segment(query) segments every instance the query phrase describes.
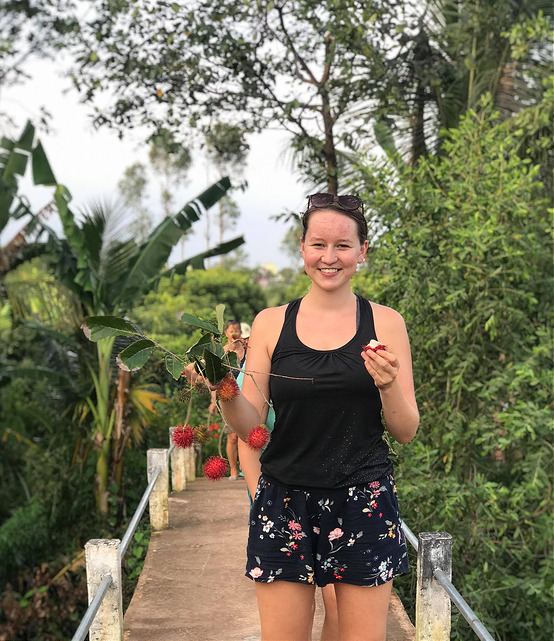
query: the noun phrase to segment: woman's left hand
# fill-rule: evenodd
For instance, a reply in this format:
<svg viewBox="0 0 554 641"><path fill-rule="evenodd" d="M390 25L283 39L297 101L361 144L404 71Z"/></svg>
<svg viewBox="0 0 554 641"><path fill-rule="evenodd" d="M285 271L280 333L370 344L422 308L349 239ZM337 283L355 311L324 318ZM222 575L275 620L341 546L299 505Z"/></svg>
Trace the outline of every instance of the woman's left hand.
<svg viewBox="0 0 554 641"><path fill-rule="evenodd" d="M385 389L395 381L400 367L397 357L393 353L383 350L376 352L372 350L362 351L361 355L364 360L366 369L373 379L378 389Z"/></svg>

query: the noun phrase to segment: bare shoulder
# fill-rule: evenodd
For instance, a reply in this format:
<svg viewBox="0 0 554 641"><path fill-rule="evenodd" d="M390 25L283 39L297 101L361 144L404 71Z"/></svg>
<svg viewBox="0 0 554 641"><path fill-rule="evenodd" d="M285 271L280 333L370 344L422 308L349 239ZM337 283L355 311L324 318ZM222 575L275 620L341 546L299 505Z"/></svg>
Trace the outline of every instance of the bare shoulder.
<svg viewBox="0 0 554 641"><path fill-rule="evenodd" d="M282 325L286 309L288 305L283 305L277 307L267 308L258 313L254 321L254 324L265 329L267 329L275 325Z"/></svg>
<svg viewBox="0 0 554 641"><path fill-rule="evenodd" d="M375 332L378 340L391 347L393 351L409 345L406 326L403 318L399 312L387 306L371 302L373 312Z"/></svg>
<svg viewBox="0 0 554 641"><path fill-rule="evenodd" d="M376 332L379 332L379 328L385 331L389 328L396 329L405 328L405 323L401 314L392 308L374 302L370 302L373 313Z"/></svg>
<svg viewBox="0 0 554 641"><path fill-rule="evenodd" d="M252 346L257 344L259 346L263 345L267 351L268 355L271 357L281 331L283 324L287 305L270 308L265 309L258 314L254 320L249 343Z"/></svg>

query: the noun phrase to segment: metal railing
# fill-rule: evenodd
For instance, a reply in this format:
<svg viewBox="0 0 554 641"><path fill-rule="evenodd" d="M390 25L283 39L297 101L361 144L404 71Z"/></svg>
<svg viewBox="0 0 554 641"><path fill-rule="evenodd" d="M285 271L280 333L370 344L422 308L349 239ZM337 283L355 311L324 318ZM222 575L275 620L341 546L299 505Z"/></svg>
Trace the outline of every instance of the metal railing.
<svg viewBox="0 0 554 641"><path fill-rule="evenodd" d="M170 448L161 450L147 450L149 482L140 500L122 540L92 540L87 543L87 552L90 546L97 550L107 543L113 553L115 543L115 554L102 556L99 571L101 575L94 580L90 575L95 573L95 569L90 566L88 553L87 557L87 580L89 591L89 606L71 641L83 641L90 632L91 641L114 636L112 631L105 635L101 624L94 633L91 628L100 609L111 588L114 593L116 615L112 619L110 626L119 628L122 633L123 616L121 604L122 599L121 582L121 566L123 558L135 534L136 530L148 504L150 504L150 517L152 529L157 530L167 527L167 502L169 490L169 477L168 470L170 458L172 465L172 488L178 491L186 489L186 482L194 479L194 461L190 461L193 451L176 450L171 440L171 427L170 430ZM151 499L161 475L165 475L161 486L157 491L162 495L161 506L159 500L153 504ZM111 567L111 572L105 570Z"/></svg>
<svg viewBox="0 0 554 641"><path fill-rule="evenodd" d="M113 581L112 576L107 574L103 579L80 624L72 638L72 641L82 641L87 635L95 617L109 588Z"/></svg>
<svg viewBox="0 0 554 641"><path fill-rule="evenodd" d="M92 540L87 543L87 578L90 604L71 641L84 641L89 631L91 641L102 641L109 638L123 638L123 622L121 576L122 561L148 504L150 505L150 520L153 531L168 528L169 461L171 460L173 490L186 489L186 481L195 479L194 448L188 450L176 449L170 438L170 448L161 450L148 450L148 472L149 482L135 511L122 540ZM418 538L404 522L403 531L408 541L418 553L417 571L416 618L416 641L446 641L450 639L451 607L452 602L481 641L495 641L451 582L452 536L446 533L420 533ZM108 623L101 615L95 620L103 604L111 613ZM111 602L105 604L106 595Z"/></svg>
<svg viewBox="0 0 554 641"><path fill-rule="evenodd" d="M417 580L418 584L416 602L416 640L420 638L439 639L435 636L426 637L425 630L440 627L445 628L445 639L450 639L450 608L445 606L445 594L448 599L448 605L452 602L481 641L495 641L494 639L452 583L450 579L451 573L451 550L452 538L449 534L441 533L422 533L417 537L403 521L402 527L408 541L418 553L418 570ZM423 585L431 580L435 581L442 587L442 594ZM424 603L422 607L418 608L417 597L424 601L435 600L441 603ZM442 615L442 620L437 622L437 611ZM427 592L427 597L422 597L421 593L425 588ZM422 634L417 636L420 629Z"/></svg>
<svg viewBox="0 0 554 641"><path fill-rule="evenodd" d="M133 537L136 531L136 529L143 515L155 485L162 471L162 468L157 468L153 475L151 480L144 493L137 507L121 542L119 550L119 555L121 559L125 554L129 544ZM172 442L167 452L167 460L169 461L171 454L175 448L175 446Z"/></svg>

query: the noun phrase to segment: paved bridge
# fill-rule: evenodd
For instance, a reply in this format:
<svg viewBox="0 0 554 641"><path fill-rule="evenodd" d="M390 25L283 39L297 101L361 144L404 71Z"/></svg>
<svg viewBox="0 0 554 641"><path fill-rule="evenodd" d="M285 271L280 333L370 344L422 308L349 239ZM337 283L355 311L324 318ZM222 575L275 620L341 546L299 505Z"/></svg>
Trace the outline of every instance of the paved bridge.
<svg viewBox="0 0 554 641"><path fill-rule="evenodd" d="M189 483L186 491L171 493L169 500L169 529L152 533L144 568L124 620L124 641L257 641L260 637L260 626L257 612L254 583L244 576L248 513L248 501L245 481L230 482L225 479L216 483L201 478ZM415 631L396 595L391 602L387 628L387 641L414 641ZM317 592L313 637L317 641L323 621L323 609L319 589Z"/></svg>

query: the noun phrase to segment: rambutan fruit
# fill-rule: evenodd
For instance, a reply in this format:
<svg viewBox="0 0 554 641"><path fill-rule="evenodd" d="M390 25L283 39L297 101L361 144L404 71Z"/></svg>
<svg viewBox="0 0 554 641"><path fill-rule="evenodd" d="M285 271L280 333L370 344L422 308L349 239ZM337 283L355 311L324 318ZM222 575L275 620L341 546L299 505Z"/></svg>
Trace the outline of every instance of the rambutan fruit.
<svg viewBox="0 0 554 641"><path fill-rule="evenodd" d="M211 438L211 434L208 428L204 425L200 425L194 428L193 427L194 437L194 441L198 443L206 443Z"/></svg>
<svg viewBox="0 0 554 641"><path fill-rule="evenodd" d="M250 448L254 450L262 450L266 446L270 439L270 433L264 423L255 427L250 431L248 435L247 442Z"/></svg>
<svg viewBox="0 0 554 641"><path fill-rule="evenodd" d="M217 456L211 456L205 463L203 467L203 472L206 477L211 480L218 480L224 477L229 469L227 460L221 457Z"/></svg>
<svg viewBox="0 0 554 641"><path fill-rule="evenodd" d="M182 388L178 390L177 397L179 401L180 402L184 403L190 401L191 395L191 389L189 388Z"/></svg>
<svg viewBox="0 0 554 641"><path fill-rule="evenodd" d="M176 447L185 448L191 447L194 441L194 432L192 428L188 425L178 425L173 429L171 438Z"/></svg>
<svg viewBox="0 0 554 641"><path fill-rule="evenodd" d="M376 352L380 350L385 350L386 352L386 345L385 345L374 339L371 339L369 343L363 347L363 350L367 352L367 351L371 351Z"/></svg>
<svg viewBox="0 0 554 641"><path fill-rule="evenodd" d="M233 375L229 373L222 379L217 388L217 393L221 401L230 401L237 397L240 393L240 389Z"/></svg>

